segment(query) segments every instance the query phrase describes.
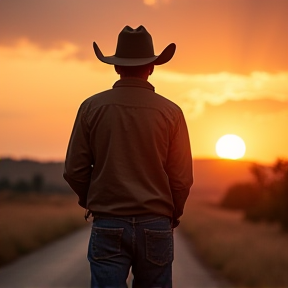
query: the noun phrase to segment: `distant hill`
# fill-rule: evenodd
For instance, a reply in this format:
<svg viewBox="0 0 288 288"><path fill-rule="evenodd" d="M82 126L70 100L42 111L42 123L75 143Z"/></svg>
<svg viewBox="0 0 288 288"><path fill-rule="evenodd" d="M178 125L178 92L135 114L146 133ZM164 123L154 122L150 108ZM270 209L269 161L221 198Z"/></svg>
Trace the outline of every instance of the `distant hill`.
<svg viewBox="0 0 288 288"><path fill-rule="evenodd" d="M191 193L196 197L210 198L215 200L219 199L231 184L238 182L248 181L251 177L249 172L249 168L252 164L251 162L216 159L194 159L194 184ZM41 174L44 178L47 185L58 187L62 187L63 189L68 188L68 184L65 181L62 176L64 168L64 162L40 162L29 160L15 160L8 158L0 159L0 180L6 178L13 182L22 179L28 181L36 174Z"/></svg>
<svg viewBox="0 0 288 288"><path fill-rule="evenodd" d="M34 175L39 174L43 176L45 182L45 186L51 187L60 188L60 190L65 190L70 189L68 185L62 177L64 169L64 162L39 162L31 160L16 160L9 158L0 159L0 179L7 178L11 182L15 182L21 180L30 181Z"/></svg>

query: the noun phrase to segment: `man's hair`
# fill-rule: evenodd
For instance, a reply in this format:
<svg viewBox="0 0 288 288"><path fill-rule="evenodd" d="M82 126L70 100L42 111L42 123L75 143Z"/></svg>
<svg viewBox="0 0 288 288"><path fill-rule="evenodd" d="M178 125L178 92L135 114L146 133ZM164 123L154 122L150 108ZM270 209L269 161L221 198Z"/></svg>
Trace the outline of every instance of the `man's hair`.
<svg viewBox="0 0 288 288"><path fill-rule="evenodd" d="M154 64L150 63L149 64L138 66L121 66L115 65L115 68L118 73L123 77L140 77L140 78L147 73L154 71L153 70Z"/></svg>

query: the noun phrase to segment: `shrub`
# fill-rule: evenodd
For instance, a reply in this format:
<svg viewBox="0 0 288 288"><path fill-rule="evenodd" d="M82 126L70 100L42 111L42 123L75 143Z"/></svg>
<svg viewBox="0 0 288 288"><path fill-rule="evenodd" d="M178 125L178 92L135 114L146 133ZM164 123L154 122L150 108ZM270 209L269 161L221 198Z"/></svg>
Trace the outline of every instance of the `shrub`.
<svg viewBox="0 0 288 288"><path fill-rule="evenodd" d="M260 194L256 187L253 184L249 183L237 183L239 184L235 184L229 188L228 188L227 192L222 200L220 204L222 207L230 209L243 210L247 210L256 205L257 201L259 201Z"/></svg>
<svg viewBox="0 0 288 288"><path fill-rule="evenodd" d="M288 231L288 161L279 158L272 167L266 167L256 164L252 165L250 170L254 177L254 183L239 183L230 187L224 197L220 202L220 206L225 208L243 210L245 213L245 218L252 221L279 222L284 230Z"/></svg>

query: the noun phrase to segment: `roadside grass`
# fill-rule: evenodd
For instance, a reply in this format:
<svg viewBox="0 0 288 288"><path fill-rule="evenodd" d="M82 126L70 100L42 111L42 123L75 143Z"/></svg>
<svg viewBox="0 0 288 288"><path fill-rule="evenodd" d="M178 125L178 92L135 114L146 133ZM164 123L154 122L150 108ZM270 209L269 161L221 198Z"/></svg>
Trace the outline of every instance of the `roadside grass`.
<svg viewBox="0 0 288 288"><path fill-rule="evenodd" d="M242 213L221 209L214 204L208 204L202 201L190 199L187 204L184 215L181 222L180 228L189 239L195 246L204 262L211 267L215 269L216 273L228 280L234 287L281 288L288 287L288 233L283 233L278 225L263 223L253 223L244 221Z"/></svg>
<svg viewBox="0 0 288 288"><path fill-rule="evenodd" d="M87 224L84 219L84 211L77 204L77 200L74 195L60 194L46 195L48 194L39 195L31 193L23 195L15 195L15 193L1 193L0 200L0 241L1 245L0 254L0 266L5 264L17 258L67 234Z"/></svg>

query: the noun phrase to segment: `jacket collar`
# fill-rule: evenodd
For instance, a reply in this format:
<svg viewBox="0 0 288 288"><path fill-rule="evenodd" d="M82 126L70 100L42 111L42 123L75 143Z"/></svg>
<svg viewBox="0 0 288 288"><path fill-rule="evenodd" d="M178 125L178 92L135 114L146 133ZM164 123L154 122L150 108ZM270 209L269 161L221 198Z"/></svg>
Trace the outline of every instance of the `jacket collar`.
<svg viewBox="0 0 288 288"><path fill-rule="evenodd" d="M147 89L154 91L155 90L154 86L149 83L149 82L145 80L140 78L129 77L118 80L113 86L113 88L126 87L137 87Z"/></svg>

